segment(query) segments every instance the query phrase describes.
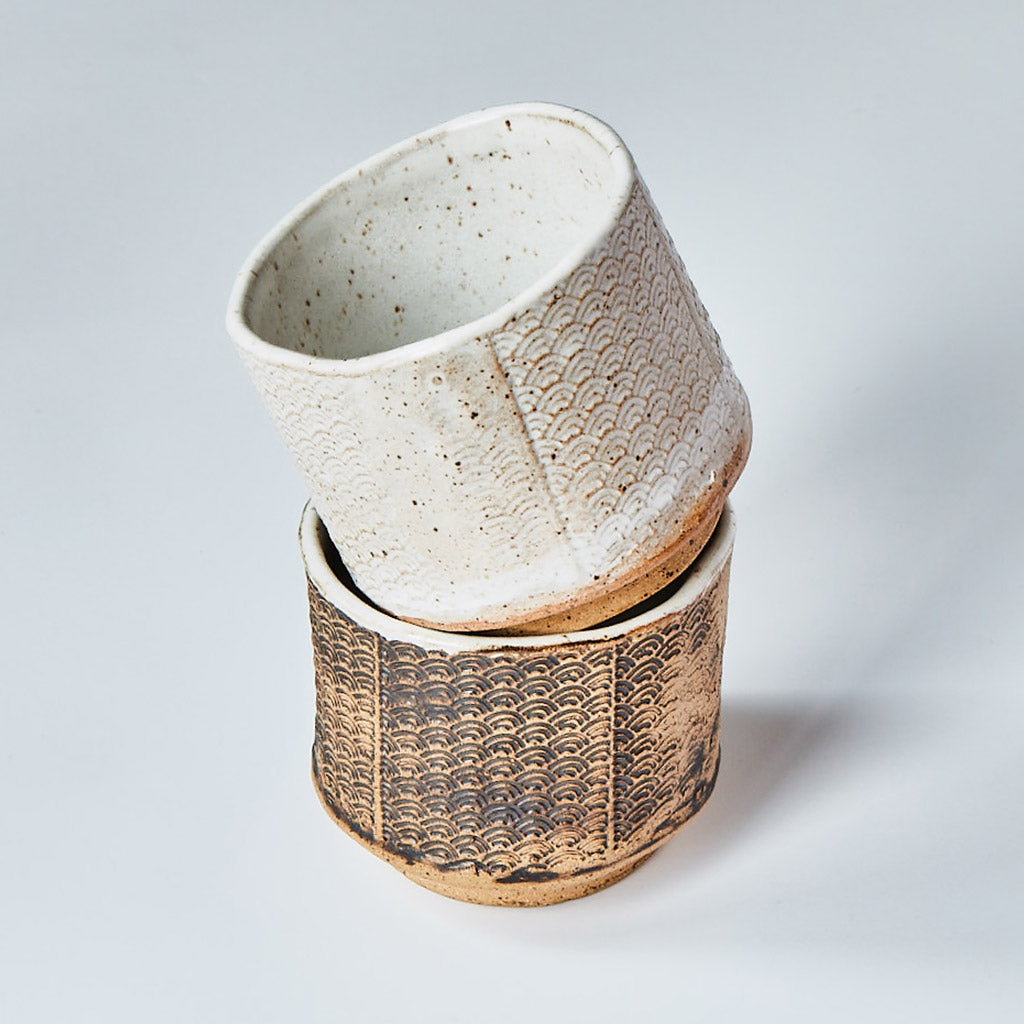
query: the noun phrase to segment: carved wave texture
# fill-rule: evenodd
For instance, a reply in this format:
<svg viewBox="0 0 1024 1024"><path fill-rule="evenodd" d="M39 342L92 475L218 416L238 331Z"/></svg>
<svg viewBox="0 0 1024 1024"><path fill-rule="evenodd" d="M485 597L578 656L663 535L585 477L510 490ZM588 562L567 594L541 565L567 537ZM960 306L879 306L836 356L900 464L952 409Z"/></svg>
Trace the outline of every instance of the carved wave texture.
<svg viewBox="0 0 1024 1024"><path fill-rule="evenodd" d="M325 524L344 523L346 564L360 582L376 573L390 579L401 575L401 567L377 555L386 548L381 540L382 513L385 517L390 506L374 472L369 469L376 450L369 451L359 426L352 418L352 404L347 382L263 361L240 349L241 357L276 426L306 482L309 493ZM367 514L366 509L379 510L377 515Z"/></svg>
<svg viewBox="0 0 1024 1024"><path fill-rule="evenodd" d="M725 574L684 614L619 652L616 664L615 733L615 842L648 844L693 815L708 798L719 758L719 718L721 673L728 580ZM664 685L664 676L687 678L687 686Z"/></svg>
<svg viewBox="0 0 1024 1024"><path fill-rule="evenodd" d="M398 615L471 619L501 607L494 595L504 593L507 601L532 596L537 576L521 567L536 565L536 552L549 552L562 528L521 432L508 430L507 420L495 414L493 406L447 431L431 461L435 479L402 466L428 465L429 431L419 432L405 423L399 410L377 427L364 421L359 383L264 362L243 351L241 355L273 420L304 477L312 499L359 587ZM380 402L391 385L400 392L406 378L415 379L416 368L399 367L380 375ZM569 559L558 560L556 551L548 555L551 586L570 587ZM499 379L502 373L487 350L485 364ZM379 465L389 457L390 477Z"/></svg>
<svg viewBox="0 0 1024 1024"><path fill-rule="evenodd" d="M527 648L447 654L384 638L355 624L310 587L317 695L314 772L329 810L371 844L407 859L451 872L468 871L501 883L582 874L659 844L700 808L710 793L718 763L718 707L728 567L694 605L624 637L559 648Z"/></svg>
<svg viewBox="0 0 1024 1024"><path fill-rule="evenodd" d="M379 678L379 638L338 613L310 582L308 589L311 615L316 697L313 755L313 769L325 799L332 812L365 839L372 837L375 831L375 766L377 759L375 724Z"/></svg>
<svg viewBox="0 0 1024 1024"><path fill-rule="evenodd" d="M524 417L527 431L553 497L566 523L579 558L595 573L655 554L666 538L680 534L684 517L741 445L749 424L745 397L706 312L645 189L638 180L623 216L603 246L562 284L490 337Z"/></svg>
<svg viewBox="0 0 1024 1024"><path fill-rule="evenodd" d="M393 644L382 674L382 750L383 844L389 850L445 868L472 868L498 877L533 872L572 873L606 850L609 822L609 772L611 749L612 650L602 645L565 660L551 650L521 655L471 653L432 657L412 645Z"/></svg>

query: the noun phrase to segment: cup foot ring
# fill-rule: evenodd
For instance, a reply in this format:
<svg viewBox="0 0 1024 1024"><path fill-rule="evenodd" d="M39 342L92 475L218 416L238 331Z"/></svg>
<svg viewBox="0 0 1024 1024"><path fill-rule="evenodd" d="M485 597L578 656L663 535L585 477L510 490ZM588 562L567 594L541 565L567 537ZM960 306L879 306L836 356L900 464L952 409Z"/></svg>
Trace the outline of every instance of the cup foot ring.
<svg viewBox="0 0 1024 1024"><path fill-rule="evenodd" d="M537 907L553 905L587 896L615 884L646 863L660 847L646 848L621 860L573 875L558 876L538 881L521 880L506 882L469 870L442 870L430 864L408 860L359 834L333 808L324 793L314 768L312 775L315 790L326 812L339 827L363 847L395 868L411 881L437 894L464 902L490 906Z"/></svg>

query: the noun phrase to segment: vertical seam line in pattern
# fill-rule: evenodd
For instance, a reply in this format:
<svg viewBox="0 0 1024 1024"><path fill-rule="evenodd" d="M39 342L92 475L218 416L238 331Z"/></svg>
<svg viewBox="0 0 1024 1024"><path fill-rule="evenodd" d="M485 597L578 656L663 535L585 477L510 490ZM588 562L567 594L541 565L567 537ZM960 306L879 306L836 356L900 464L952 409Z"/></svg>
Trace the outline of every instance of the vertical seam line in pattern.
<svg viewBox="0 0 1024 1024"><path fill-rule="evenodd" d="M539 456L535 439L526 422L524 411L515 387L499 355L492 336L488 336L487 343L491 356L505 383L508 393L516 407L517 417L527 449L544 485L548 498L569 543L577 568L585 578L591 573L589 565L582 552L576 534L572 529L565 509L557 497L546 468Z"/></svg>
<svg viewBox="0 0 1024 1024"><path fill-rule="evenodd" d="M374 672L375 680L374 703L374 734L373 738L374 750L373 777L373 826L374 834L379 841L383 841L382 748L382 678L381 637L374 634L374 653L375 657Z"/></svg>
<svg viewBox="0 0 1024 1024"><path fill-rule="evenodd" d="M611 646L611 659L609 676L610 684L609 688L610 702L609 714L608 771L607 821L606 845L608 854L612 854L615 844L615 836L614 832L615 818L615 731L617 671L618 655L618 642L613 642Z"/></svg>

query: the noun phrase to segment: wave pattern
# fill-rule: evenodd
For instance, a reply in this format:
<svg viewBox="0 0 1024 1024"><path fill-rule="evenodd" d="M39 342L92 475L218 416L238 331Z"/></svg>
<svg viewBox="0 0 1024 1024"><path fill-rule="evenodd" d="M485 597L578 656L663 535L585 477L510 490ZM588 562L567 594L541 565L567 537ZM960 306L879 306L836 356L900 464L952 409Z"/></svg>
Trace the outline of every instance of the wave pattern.
<svg viewBox="0 0 1024 1024"><path fill-rule="evenodd" d="M478 869L499 877L523 869L571 873L606 850L609 827L613 651L606 645L595 645L569 661L551 649L521 653L432 655L411 644L390 643L381 675L383 846L411 858L422 858L438 867Z"/></svg>
<svg viewBox="0 0 1024 1024"><path fill-rule="evenodd" d="M412 862L424 862L443 871L469 871L499 881L540 880L587 872L659 843L697 811L710 794L718 762L718 710L728 565L690 608L619 638L560 648L515 648L447 654L384 638L355 624L309 585L318 699L313 768L327 805L335 816L372 844Z"/></svg>
<svg viewBox="0 0 1024 1024"><path fill-rule="evenodd" d="M490 337L523 414L529 435L581 562L597 574L656 555L666 539L679 535L686 512L694 508L704 492L731 486L720 475L749 437L749 410L742 390L704 308L645 189L638 180L622 218L603 246L562 284Z"/></svg>
<svg viewBox="0 0 1024 1024"><path fill-rule="evenodd" d="M242 349L242 359L303 476L312 499L360 590L397 616L441 622L507 619L506 604L536 599L538 552L544 553L545 584L556 591L572 590L578 573L571 547L562 539L563 527L522 431L508 428L519 416L490 348L462 349L454 356L399 365L376 373L371 387L361 378L322 376L295 368L263 362ZM436 409L409 418L401 409L403 398L435 388ZM473 408L454 400L444 385L431 384L434 377L460 387L472 375L479 400ZM391 412L384 418L378 406Z"/></svg>
<svg viewBox="0 0 1024 1024"><path fill-rule="evenodd" d="M728 582L727 572L682 616L619 652L616 664L615 735L615 844L649 843L698 811L709 795L719 757L719 719L721 671ZM687 686L664 686L664 677L687 679Z"/></svg>
<svg viewBox="0 0 1024 1024"><path fill-rule="evenodd" d="M375 834L375 789L377 695L379 683L379 638L338 613L310 582L308 589L311 615L316 695L316 710L313 751L313 768L328 806L360 836L369 839Z"/></svg>
<svg viewBox="0 0 1024 1024"><path fill-rule="evenodd" d="M240 347L240 355L276 427L303 476L313 502L330 531L333 524L344 524L344 556L348 567L363 590L371 591L366 582L368 568L371 582L375 574L401 571L380 554L388 548L389 503L372 468L375 448L368 457L365 431L359 417L352 414L356 399L350 382L321 376L263 361ZM342 540L334 529L335 542Z"/></svg>

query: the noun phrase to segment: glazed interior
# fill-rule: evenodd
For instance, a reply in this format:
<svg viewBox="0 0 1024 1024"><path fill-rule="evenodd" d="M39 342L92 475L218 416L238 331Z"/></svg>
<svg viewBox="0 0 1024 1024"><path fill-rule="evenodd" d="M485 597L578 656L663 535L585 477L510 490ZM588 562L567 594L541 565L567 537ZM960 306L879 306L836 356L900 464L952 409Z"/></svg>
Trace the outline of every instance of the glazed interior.
<svg viewBox="0 0 1024 1024"><path fill-rule="evenodd" d="M292 352L338 360L374 355L477 321L525 294L538 291L558 268L597 243L623 202L630 184L628 160L610 132L587 117L569 118L570 111L502 108L455 122L402 144L343 175L277 231L249 269L240 313L245 324L260 340Z"/></svg>

